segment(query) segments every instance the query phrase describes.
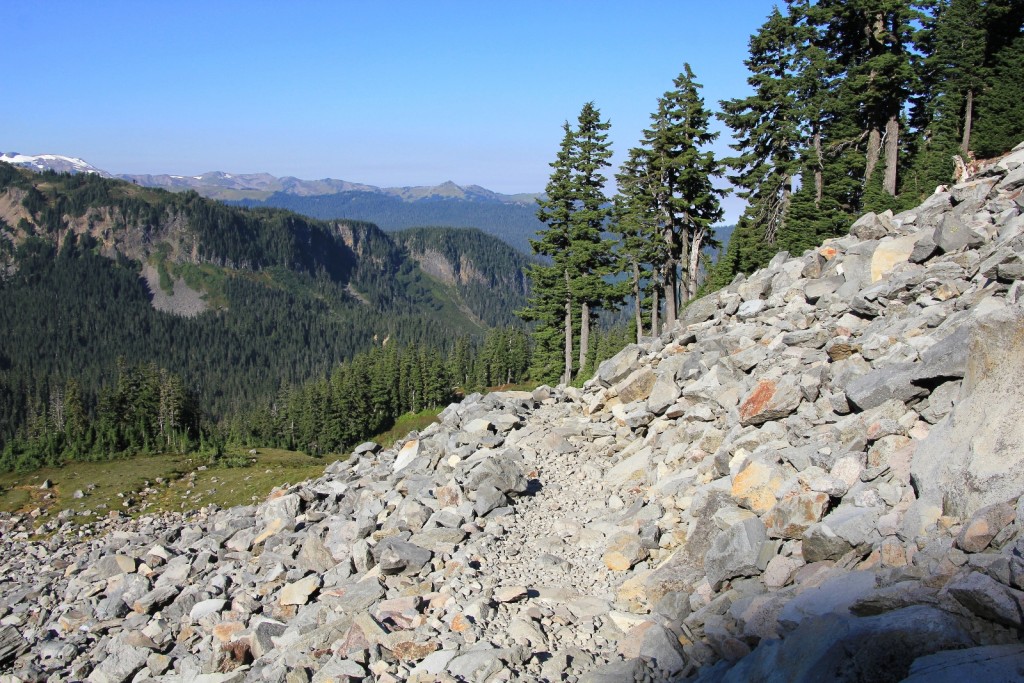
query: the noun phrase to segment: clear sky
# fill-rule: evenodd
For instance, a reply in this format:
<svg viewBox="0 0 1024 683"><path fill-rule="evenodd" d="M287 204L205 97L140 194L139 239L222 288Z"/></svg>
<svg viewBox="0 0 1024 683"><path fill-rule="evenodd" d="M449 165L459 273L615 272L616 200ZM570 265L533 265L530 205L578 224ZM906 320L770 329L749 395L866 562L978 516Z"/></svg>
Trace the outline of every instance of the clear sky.
<svg viewBox="0 0 1024 683"><path fill-rule="evenodd" d="M745 59L748 40L775 4L769 0L493 1L344 2L284 1L46 1L0 0L4 20L0 40L5 66L0 98L0 151L74 155L113 173L168 173L194 175L211 170L340 179L383 186L432 185L448 180L508 193L542 191L566 120L574 121L583 103L592 100L610 122L616 166L638 141L658 98L689 61L708 105L715 110L720 99L747 95ZM727 203L727 221L737 218L736 200ZM724 135L715 148L720 155L729 153Z"/></svg>

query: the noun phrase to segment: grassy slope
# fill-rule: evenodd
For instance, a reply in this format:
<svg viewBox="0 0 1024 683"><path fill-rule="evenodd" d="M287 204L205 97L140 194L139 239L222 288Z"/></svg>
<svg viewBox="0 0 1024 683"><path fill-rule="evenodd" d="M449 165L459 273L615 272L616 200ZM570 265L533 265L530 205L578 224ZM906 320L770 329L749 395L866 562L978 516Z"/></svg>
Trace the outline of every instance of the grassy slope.
<svg viewBox="0 0 1024 683"><path fill-rule="evenodd" d="M46 468L26 473L0 473L0 511L28 513L36 509L42 510L36 523L46 522L65 510L74 511L76 522L85 523L115 510L132 514L192 510L211 504L223 507L248 504L263 500L273 487L317 477L333 459L316 459L300 453L271 449L260 449L256 458L247 458L249 466L233 468L205 467L207 459L199 456L163 455L102 462L72 462L61 468ZM77 500L73 495L79 489L86 496ZM53 485L47 489L39 488L46 479Z"/></svg>
<svg viewBox="0 0 1024 683"><path fill-rule="evenodd" d="M195 510L210 504L226 507L260 502L275 488L319 477L326 466L336 460L337 455L318 459L297 452L260 448L256 456L238 453L234 459L247 463L242 467L208 467L208 458L196 455L160 455L101 462L72 462L61 468L45 468L26 473L0 473L0 511L25 514L38 510L37 526L53 519L64 510L73 511L75 523L86 524L115 510L133 515L158 512ZM393 428L372 439L385 448L414 430L420 430L436 421L440 408L401 416ZM80 490L86 495L75 499L74 493ZM47 489L40 488L44 481L51 482Z"/></svg>

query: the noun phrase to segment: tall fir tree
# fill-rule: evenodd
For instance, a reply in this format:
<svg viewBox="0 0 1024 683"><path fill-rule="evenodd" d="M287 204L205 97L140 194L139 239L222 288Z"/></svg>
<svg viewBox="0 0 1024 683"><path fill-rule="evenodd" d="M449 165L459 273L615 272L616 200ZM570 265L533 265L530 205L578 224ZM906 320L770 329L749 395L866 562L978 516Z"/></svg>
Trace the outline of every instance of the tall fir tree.
<svg viewBox="0 0 1024 683"><path fill-rule="evenodd" d="M909 99L914 79L914 70L912 65L914 22L920 18L908 0L819 0L812 15L815 25L822 29L821 38L828 46L830 55L843 70L838 93L847 110L856 112L864 156L863 181L866 188L871 186L876 170L880 173L879 191L891 198L896 196L903 124L902 113ZM884 199L875 195L868 203L878 206Z"/></svg>
<svg viewBox="0 0 1024 683"><path fill-rule="evenodd" d="M583 372L589 353L589 340L591 325L598 308L615 306L618 290L605 279L612 272L615 261L612 241L602 236L612 212L603 190L607 180L602 171L610 166L612 152L608 138L609 122L601 120L600 113L591 101L582 107L576 131L572 175L575 206L570 218L570 240L568 256L572 274L572 296L578 302L580 313L579 370Z"/></svg>
<svg viewBox="0 0 1024 683"><path fill-rule="evenodd" d="M610 124L601 121L599 112L591 101L583 106L575 130L567 121L563 126L563 137L544 196L539 202L538 218L548 226L530 243L534 253L548 257L552 265L534 264L527 271L532 283L532 296L520 314L524 320L535 321L535 358L541 369L539 377L550 377L550 353L554 337L552 320L556 301L561 308L562 320L561 336L564 364L560 380L568 385L574 376L574 319L576 311L580 313L580 351L578 367L583 367L586 358L590 325L597 308L614 303L616 290L605 281L614 260L611 242L603 238L602 232L610 211L602 189L606 180L601 171L608 166L611 152L607 134Z"/></svg>
<svg viewBox="0 0 1024 683"><path fill-rule="evenodd" d="M700 251L713 241L709 227L723 217L719 199L728 191L714 187L713 179L724 176L722 165L706 147L719 136L710 130L711 113L705 107L689 64L684 64L684 70L673 81L674 88L664 93L652 118L651 126L644 131L640 146L630 153L629 172L642 174L640 179L627 186L630 193L641 193L651 212L657 216L658 237L663 243L663 248L657 255L661 260L656 265L665 300L665 324L673 325L679 309L696 294L700 279Z"/></svg>
<svg viewBox="0 0 1024 683"><path fill-rule="evenodd" d="M971 148L979 158L990 158L1010 150L1024 139L1024 120L1019 111L1020 93L1024 91L1024 4L1018 0L995 0L986 4L986 40L985 81L977 100L977 119Z"/></svg>
<svg viewBox="0 0 1024 683"><path fill-rule="evenodd" d="M746 98L721 101L722 112L718 116L733 130L736 142L730 145L738 154L722 161L734 171L727 177L738 189L737 194L752 207L752 221L763 228L764 241L773 244L780 232L784 232L795 179L799 172L800 152L804 145L800 104L797 100L796 73L796 32L790 21L776 8L749 42L749 57L745 62L750 73L747 82L755 91Z"/></svg>
<svg viewBox="0 0 1024 683"><path fill-rule="evenodd" d="M521 315L525 320L536 322L537 347L545 358L551 342L552 306L557 299L562 311L562 342L564 365L562 381L567 384L571 381L573 365L573 336L574 304L571 285L572 280L571 267L568 257L571 240L572 216L576 208L572 174L575 151L575 135L567 120L563 125L563 137L555 161L550 164L553 169L542 198L538 200L538 219L548 227L538 233L539 240L529 240L534 253L551 259L553 266L534 264L526 271L532 282L532 295Z"/></svg>
<svg viewBox="0 0 1024 683"><path fill-rule="evenodd" d="M651 194L648 184L649 175L645 166L647 155L640 148L633 148L616 175L619 192L614 198L613 211L613 228L618 237L619 272L627 273L630 294L633 298L636 338L640 341L644 332L643 313L644 309L643 292L646 281L651 292L650 321L651 335L658 335L658 315L663 284L659 279L660 271L652 266L668 260L668 246L662 238L659 227L660 223L658 211L650 199Z"/></svg>

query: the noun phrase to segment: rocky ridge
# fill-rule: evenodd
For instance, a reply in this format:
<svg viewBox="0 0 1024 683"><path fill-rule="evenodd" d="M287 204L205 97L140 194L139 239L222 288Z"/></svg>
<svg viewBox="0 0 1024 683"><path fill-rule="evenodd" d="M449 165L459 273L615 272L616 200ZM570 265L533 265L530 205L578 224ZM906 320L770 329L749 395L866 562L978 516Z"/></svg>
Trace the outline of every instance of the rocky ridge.
<svg viewBox="0 0 1024 683"><path fill-rule="evenodd" d="M1024 676L1024 466L1024 426L1019 407L1024 384L1022 278L1024 274L1024 145L974 178L900 214L865 215L846 236L796 258L782 253L766 268L692 304L674 330L618 353L585 386L472 396L442 412L440 422L384 451L366 443L318 479L282 489L258 506L107 522L104 536L80 540L72 524L53 525L50 538L32 539L27 519L5 516L0 554L0 655L1 681L427 681L906 680L1016 679Z"/></svg>

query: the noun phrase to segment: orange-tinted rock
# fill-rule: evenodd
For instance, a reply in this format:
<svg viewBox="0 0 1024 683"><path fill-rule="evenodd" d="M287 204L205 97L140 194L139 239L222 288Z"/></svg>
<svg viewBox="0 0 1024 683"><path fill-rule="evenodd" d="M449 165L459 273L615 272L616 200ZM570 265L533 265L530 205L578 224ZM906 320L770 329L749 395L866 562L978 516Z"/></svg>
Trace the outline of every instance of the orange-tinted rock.
<svg viewBox="0 0 1024 683"><path fill-rule="evenodd" d="M780 419L789 415L796 410L802 398L799 388L791 382L784 380L778 382L768 379L760 381L742 401L739 410L741 425L745 426L762 424L769 421Z"/></svg>
<svg viewBox="0 0 1024 683"><path fill-rule="evenodd" d="M908 558L903 544L895 537L888 537L882 543L879 549L881 563L883 567L902 567L908 565Z"/></svg>
<svg viewBox="0 0 1024 683"><path fill-rule="evenodd" d="M238 621L227 621L215 625L212 630L213 635L215 639L223 643L231 641L235 635L245 629L245 625Z"/></svg>
<svg viewBox="0 0 1024 683"><path fill-rule="evenodd" d="M391 648L392 652L398 660L403 662L420 660L440 648L440 644L435 642L427 643L417 643L409 641L403 641L396 644Z"/></svg>
<svg viewBox="0 0 1024 683"><path fill-rule="evenodd" d="M829 497L826 493L803 493L783 500L773 507L764 519L769 537L796 539L801 538L804 532L812 525L821 520L828 505Z"/></svg>
<svg viewBox="0 0 1024 683"><path fill-rule="evenodd" d="M751 460L733 477L731 494L738 504L760 514L764 514L773 508L777 501L776 492L785 481L785 477L780 469L757 460Z"/></svg>
<svg viewBox="0 0 1024 683"><path fill-rule="evenodd" d="M647 399L656 383L657 377L653 371L647 367L642 367L632 373L625 379L616 386L619 399L625 404Z"/></svg>
<svg viewBox="0 0 1024 683"><path fill-rule="evenodd" d="M468 617L461 613L455 615L450 624L450 628L453 632L460 633L466 632L472 628L472 623Z"/></svg>
<svg viewBox="0 0 1024 683"><path fill-rule="evenodd" d="M602 558L607 568L613 571L627 571L639 562L647 558L648 552L638 536L628 533L619 533L611 539Z"/></svg>
<svg viewBox="0 0 1024 683"><path fill-rule="evenodd" d="M461 488L453 481L448 484L435 489L435 497L442 508L451 507L456 507L462 504L463 498Z"/></svg>
<svg viewBox="0 0 1024 683"><path fill-rule="evenodd" d="M762 380L746 398L740 408L740 415L742 419L747 420L760 413L769 402L774 395L776 390L776 383L770 380Z"/></svg>
<svg viewBox="0 0 1024 683"><path fill-rule="evenodd" d="M976 553L984 551L999 532L1014 521L1016 515L1014 507L1005 503L1000 503L980 509L965 523L958 536L956 542L957 546L966 552Z"/></svg>

